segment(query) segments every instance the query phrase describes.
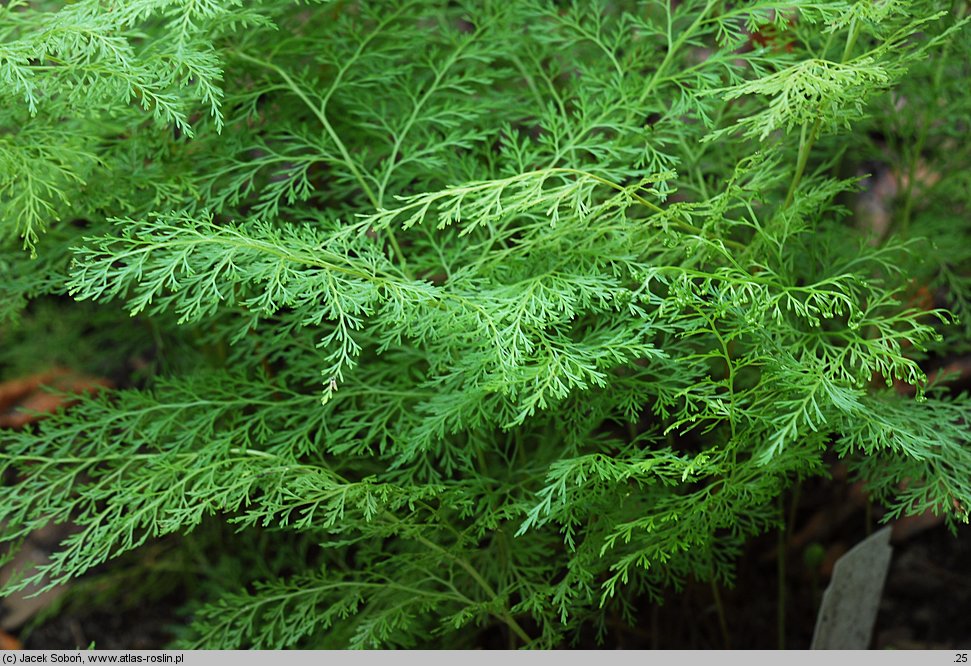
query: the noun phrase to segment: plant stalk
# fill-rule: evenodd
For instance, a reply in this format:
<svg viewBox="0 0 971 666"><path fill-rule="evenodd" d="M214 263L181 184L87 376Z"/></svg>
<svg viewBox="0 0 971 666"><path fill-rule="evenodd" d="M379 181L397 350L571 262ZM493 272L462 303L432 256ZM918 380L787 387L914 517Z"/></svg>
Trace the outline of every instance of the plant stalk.
<svg viewBox="0 0 971 666"><path fill-rule="evenodd" d="M778 586L777 633L778 649L784 651L786 644L786 534L784 492L779 497L779 511L782 522L778 531L777 550L777 582Z"/></svg>

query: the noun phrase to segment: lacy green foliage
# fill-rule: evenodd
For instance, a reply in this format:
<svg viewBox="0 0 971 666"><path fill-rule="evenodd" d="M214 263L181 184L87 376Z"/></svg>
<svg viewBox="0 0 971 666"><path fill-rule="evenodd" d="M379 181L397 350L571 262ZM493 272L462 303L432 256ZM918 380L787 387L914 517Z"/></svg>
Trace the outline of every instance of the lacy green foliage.
<svg viewBox="0 0 971 666"><path fill-rule="evenodd" d="M925 391L924 359L959 347L971 317L968 113L971 52L963 1L947 12L931 1L726 2L705 0L557 4L540 0L464 3L187 0L12 2L0 9L0 203L4 236L0 312L6 374L49 359L111 374L132 386L93 397L29 430L1 434L3 540L15 543L52 519L79 525L48 565L15 583L72 581L96 569L125 588L144 551L172 566L143 580L185 588L191 620L179 643L196 647L468 647L496 640L532 647L564 646L591 627L609 642L608 616L634 620L645 602L690 579L730 582L745 540L779 524L778 498L797 479L826 473L824 454L838 453L894 516L931 509L966 523L971 502L971 400L937 385ZM866 171L891 167L898 186L888 225L866 224L851 205ZM932 309L914 295L918 285L939 287L951 310Z"/></svg>

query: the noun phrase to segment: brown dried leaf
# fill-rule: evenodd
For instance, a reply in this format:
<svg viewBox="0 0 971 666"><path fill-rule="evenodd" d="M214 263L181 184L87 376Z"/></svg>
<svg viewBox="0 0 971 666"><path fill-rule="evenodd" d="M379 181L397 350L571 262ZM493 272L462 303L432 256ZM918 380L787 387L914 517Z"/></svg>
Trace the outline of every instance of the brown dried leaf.
<svg viewBox="0 0 971 666"><path fill-rule="evenodd" d="M50 413L73 404L76 400L62 394L93 394L100 390L111 386L111 382L103 378L72 374L70 370L62 368L56 368L49 371L0 383L0 427L19 428L40 418L39 414ZM45 386L54 391L46 390Z"/></svg>
<svg viewBox="0 0 971 666"><path fill-rule="evenodd" d="M18 639L4 631L0 630L0 650L20 650L24 648Z"/></svg>

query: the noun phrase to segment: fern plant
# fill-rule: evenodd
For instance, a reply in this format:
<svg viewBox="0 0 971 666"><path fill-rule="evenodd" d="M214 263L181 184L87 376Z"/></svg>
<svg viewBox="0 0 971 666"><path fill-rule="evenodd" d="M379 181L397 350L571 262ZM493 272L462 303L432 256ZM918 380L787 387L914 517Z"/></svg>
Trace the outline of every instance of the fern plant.
<svg viewBox="0 0 971 666"><path fill-rule="evenodd" d="M646 603L692 579L730 585L745 540L780 525L779 499L797 480L828 473L823 457L835 452L893 517L932 510L966 523L971 502L971 400L926 377L927 359L963 349L970 321L968 95L961 83L971 62L967 3L897 0L500 2L155 0L19 1L0 8L0 203L3 237L0 311L4 373L55 361L114 377L123 388L96 395L30 429L0 433L2 539L14 546L51 520L78 525L47 565L8 584L8 589L115 575L119 592L181 584L189 598L178 645L203 648L472 647L499 635L512 647L564 647L593 629L609 643L615 617L634 623ZM889 164L900 183L887 228L865 223L855 202L869 170ZM946 310L913 298L920 284L941 291Z"/></svg>

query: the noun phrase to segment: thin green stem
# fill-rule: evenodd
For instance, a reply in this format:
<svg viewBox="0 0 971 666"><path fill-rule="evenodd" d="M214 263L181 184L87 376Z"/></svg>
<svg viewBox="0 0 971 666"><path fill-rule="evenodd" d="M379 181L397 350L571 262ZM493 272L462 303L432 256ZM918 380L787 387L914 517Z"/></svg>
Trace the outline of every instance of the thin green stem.
<svg viewBox="0 0 971 666"><path fill-rule="evenodd" d="M804 174L810 153L816 140L819 128L821 124L821 118L817 118L817 120L813 123L812 128L807 131L807 126L803 125L801 130L800 143L796 169L789 186L783 206L783 210L788 209L794 200L794 196Z"/></svg>
<svg viewBox="0 0 971 666"><path fill-rule="evenodd" d="M841 62L847 62L858 38L859 30L859 26L856 18L854 17L851 21L849 29L848 36L841 59Z"/></svg>
<svg viewBox="0 0 971 666"><path fill-rule="evenodd" d="M783 522L778 530L777 551L777 583L778 587L777 610L777 631L778 649L784 650L786 645L786 536L784 501L784 493L780 493L779 498L779 514Z"/></svg>
<svg viewBox="0 0 971 666"><path fill-rule="evenodd" d="M928 136L928 129L934 121L930 112L934 105L930 104L927 115L920 119L917 139L913 147L909 162L908 177L903 196L904 204L897 226L899 230L905 234L909 229L914 201L913 194L915 182L917 178L921 155L925 147ZM933 77L934 102L938 101L936 94L940 89L944 64L949 61L949 53L953 40L948 40L944 45L939 55ZM957 11L957 3L955 3L951 11Z"/></svg>
<svg viewBox="0 0 971 666"><path fill-rule="evenodd" d="M498 596L492 587L468 561L451 553L439 545L421 536L415 536L416 540L429 548L437 551L451 559L460 567L467 572L470 576L489 597L495 600ZM493 614L502 621L527 645L531 643L532 639L519 624L509 611L504 609Z"/></svg>
<svg viewBox="0 0 971 666"><path fill-rule="evenodd" d="M634 192L629 192L632 199L656 213L666 217L672 221L676 228L696 236L704 237L704 231L700 228L685 221L674 218L671 213ZM619 191L627 191L623 186L589 172L575 169L557 167L549 170L556 172L569 173L586 177ZM724 244L737 250L747 250L747 245L728 239L721 239Z"/></svg>
<svg viewBox="0 0 971 666"><path fill-rule="evenodd" d="M319 105L314 103L302 88L294 80L285 69L271 62L251 56L245 52L237 51L236 55L241 59L273 71L283 79L287 86L308 108L320 122L325 131L334 143L344 162L374 208L379 208L379 202L372 189L352 159L348 150L330 122L323 108Z"/></svg>
<svg viewBox="0 0 971 666"><path fill-rule="evenodd" d="M467 572L474 582L485 592L487 596L494 600L498 599L498 594L473 565L465 559L453 553L436 543L419 534L412 537L426 547L439 553L450 559ZM529 645L533 639L528 635L504 605L502 611L492 611L493 615L508 626L524 644ZM399 518L389 511L385 510L382 514L398 524L402 522ZM449 530L456 532L451 526L445 525ZM343 480L340 475L334 475ZM421 503L430 509L427 504Z"/></svg>
<svg viewBox="0 0 971 666"><path fill-rule="evenodd" d="M662 75L670 64L677 53L684 44L693 37L695 32L706 20L709 12L715 4L713 0L709 0L704 8L698 15L694 22L687 28L680 32L677 40L672 41L672 23L670 14L671 10L670 4L668 8L668 24L667 29L669 46L663 59L642 92L638 100L638 107L643 106L645 102L654 91L657 86L663 79Z"/></svg>
<svg viewBox="0 0 971 666"><path fill-rule="evenodd" d="M426 547L439 553L452 560L461 568L466 571L475 583L492 599L498 599L498 594L471 563L446 549L440 545L419 534L412 537ZM532 639L525 631L508 610L504 608L502 611L492 613L502 621L527 645L531 643ZM251 449L238 449L242 453L267 458L279 457L274 454ZM398 524L402 522L398 517L389 511L385 510L381 514ZM328 469L339 482L350 483L341 475ZM430 510L427 504L421 503ZM446 528L452 529L450 525Z"/></svg>
<svg viewBox="0 0 971 666"><path fill-rule="evenodd" d="M788 516L786 522L786 544L790 543L792 538L801 492L802 480L798 479L793 489Z"/></svg>
<svg viewBox="0 0 971 666"><path fill-rule="evenodd" d="M725 610L721 597L718 583L713 574L710 581L713 598L715 605L722 637L724 649L731 649L731 643Z"/></svg>
<svg viewBox="0 0 971 666"><path fill-rule="evenodd" d="M296 82L285 69L271 62L250 55L241 51L236 51L236 56L243 60L270 70L280 76L288 88L302 101L318 120L340 154L342 161L359 185L372 206L376 210L380 209L380 201L357 166L339 135L330 122L325 110L324 104L316 104ZM387 231L389 243L402 271L406 277L411 277L407 267L407 263L393 231L389 227Z"/></svg>
<svg viewBox="0 0 971 666"><path fill-rule="evenodd" d="M804 175L810 153L817 139L823 116L819 114L809 130L804 124L801 129L799 149L796 168L788 189L782 209L787 210L793 202L795 193ZM855 18L851 20L848 36L840 62L847 62L857 40L859 32L859 27Z"/></svg>

